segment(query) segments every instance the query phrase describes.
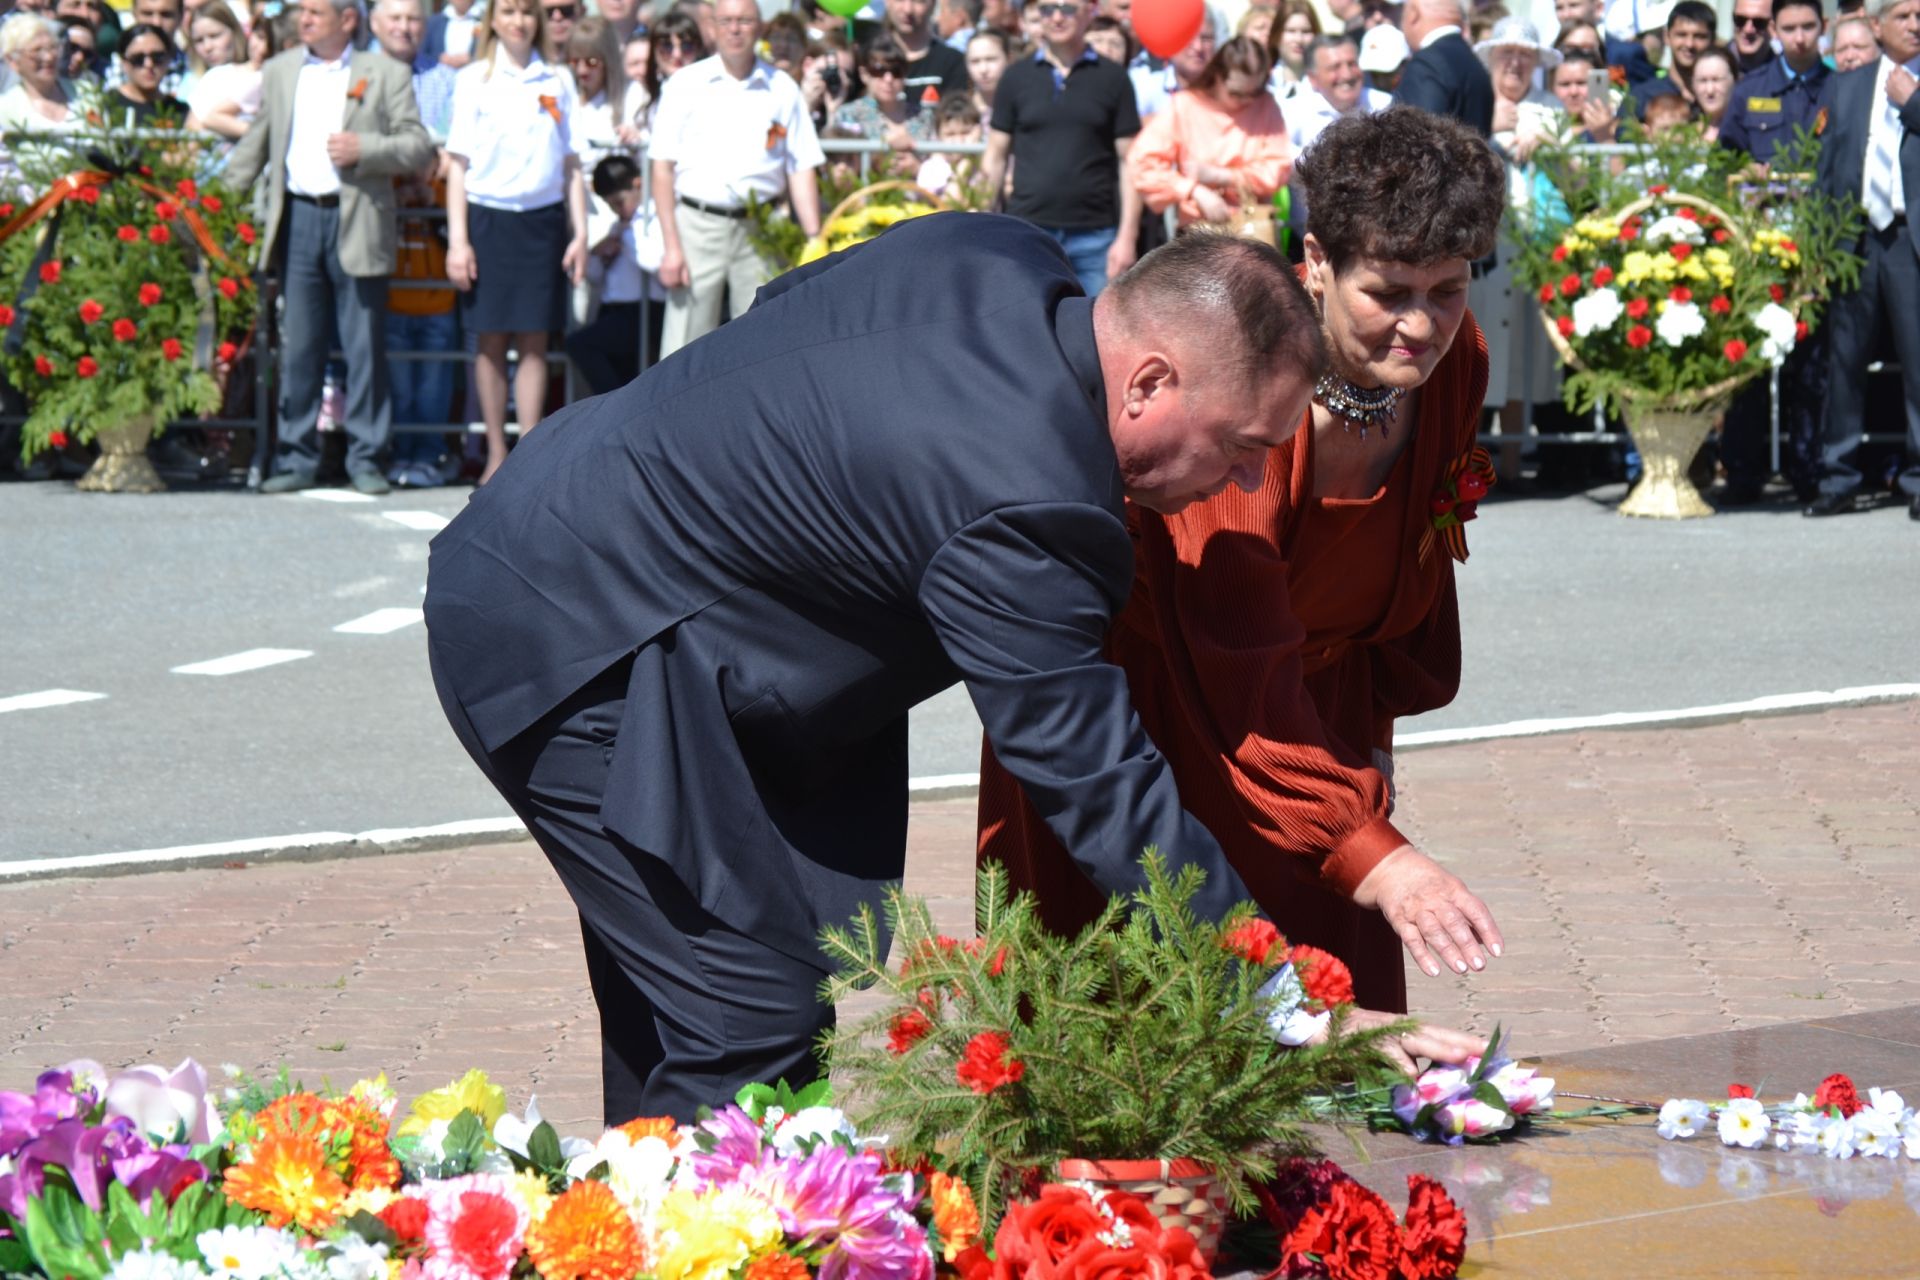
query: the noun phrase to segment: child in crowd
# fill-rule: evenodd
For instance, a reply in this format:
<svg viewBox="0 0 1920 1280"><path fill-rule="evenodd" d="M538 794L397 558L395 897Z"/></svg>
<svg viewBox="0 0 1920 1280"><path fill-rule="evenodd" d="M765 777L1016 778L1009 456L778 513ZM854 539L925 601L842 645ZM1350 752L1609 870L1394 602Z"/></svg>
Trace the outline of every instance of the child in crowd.
<svg viewBox="0 0 1920 1280"><path fill-rule="evenodd" d="M521 431L530 430L542 417L547 396L549 334L564 328L568 279L577 285L584 277L587 255L586 194L572 133L577 103L571 78L548 61L543 13L536 0L493 0L473 61L456 76L448 141L448 277L462 293L461 323L476 339L475 385L485 426L488 458L480 483L488 481L506 457L507 355L510 344L520 355L513 391Z"/></svg>
<svg viewBox="0 0 1920 1280"><path fill-rule="evenodd" d="M591 248L589 275L601 298L594 320L567 336L566 348L593 394L605 394L631 381L640 372L640 318L646 283L641 270L639 238L646 234L643 206L644 184L639 167L629 155L615 154L600 160L593 172L589 233ZM657 350L665 298L653 303L648 344Z"/></svg>
<svg viewBox="0 0 1920 1280"><path fill-rule="evenodd" d="M919 186L933 195L960 195L978 170L978 157L965 154L934 154L921 164L915 180ZM977 144L983 141L981 113L970 96L955 95L942 99L934 113L935 137L942 143Z"/></svg>

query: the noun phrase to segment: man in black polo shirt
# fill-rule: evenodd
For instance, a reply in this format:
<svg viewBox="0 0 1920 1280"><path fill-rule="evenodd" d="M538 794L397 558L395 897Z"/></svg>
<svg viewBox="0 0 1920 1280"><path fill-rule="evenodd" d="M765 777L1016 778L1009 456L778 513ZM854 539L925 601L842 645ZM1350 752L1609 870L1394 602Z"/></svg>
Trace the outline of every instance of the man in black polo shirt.
<svg viewBox="0 0 1920 1280"><path fill-rule="evenodd" d="M926 87L934 87L942 97L965 93L972 88L963 53L946 45L934 37L932 28L935 0L886 0L887 28L900 43L908 56L904 72L905 87L911 101L919 101Z"/></svg>
<svg viewBox="0 0 1920 1280"><path fill-rule="evenodd" d="M1122 163L1140 127L1134 93L1125 68L1092 52L1084 38L1095 14L1092 0L1043 0L1039 5L1042 42L1034 55L1009 65L996 91L982 170L990 191L1002 191L1010 154L1016 162L1014 188L1006 203L1006 211L1046 230L1061 244L1089 297L1134 263L1141 208L1139 196L1122 179Z"/></svg>

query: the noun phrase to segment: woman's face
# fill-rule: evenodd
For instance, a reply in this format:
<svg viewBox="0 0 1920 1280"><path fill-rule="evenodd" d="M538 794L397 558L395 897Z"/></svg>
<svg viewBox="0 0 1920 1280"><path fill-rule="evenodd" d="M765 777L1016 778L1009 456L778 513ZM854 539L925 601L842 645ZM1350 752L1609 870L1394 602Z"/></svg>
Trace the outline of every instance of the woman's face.
<svg viewBox="0 0 1920 1280"><path fill-rule="evenodd" d="M1588 87L1587 78L1589 66L1586 62L1570 62L1560 64L1552 70L1550 83L1551 91L1569 113L1578 114L1588 102Z"/></svg>
<svg viewBox="0 0 1920 1280"><path fill-rule="evenodd" d="M539 19L534 10L533 0L497 0L493 6L490 21L492 30L499 42L517 54L523 54L531 48L538 33Z"/></svg>
<svg viewBox="0 0 1920 1280"><path fill-rule="evenodd" d="M59 76L59 44L51 34L37 34L21 49L10 57L10 62L17 74L44 93L53 90Z"/></svg>
<svg viewBox="0 0 1920 1280"><path fill-rule="evenodd" d="M627 44L623 52L623 65L629 84L644 84L650 53L649 41L635 39Z"/></svg>
<svg viewBox="0 0 1920 1280"><path fill-rule="evenodd" d="M126 81L147 96L156 95L161 80L172 62L171 53L157 36L146 34L136 38L123 50L122 57L126 70Z"/></svg>
<svg viewBox="0 0 1920 1280"><path fill-rule="evenodd" d="M1456 258L1421 266L1357 256L1337 272L1312 234L1305 239L1309 289L1320 302L1331 355L1337 370L1356 383L1412 389L1425 383L1454 340L1466 312L1470 269L1466 258Z"/></svg>
<svg viewBox="0 0 1920 1280"><path fill-rule="evenodd" d="M1538 53L1532 49L1515 47L1497 47L1491 51L1490 62L1494 87L1499 96L1516 103L1524 99L1531 87L1533 74L1538 64Z"/></svg>
<svg viewBox="0 0 1920 1280"><path fill-rule="evenodd" d="M890 106L900 101L904 91L904 63L895 60L875 59L863 67L863 79L869 93L876 102L884 106Z"/></svg>
<svg viewBox="0 0 1920 1280"><path fill-rule="evenodd" d="M966 52L966 64L968 73L976 90L984 97L991 97L1005 69L1007 60L999 43L991 39L975 39L969 43ZM1124 55L1124 42L1121 50Z"/></svg>
<svg viewBox="0 0 1920 1280"><path fill-rule="evenodd" d="M660 37L652 55L657 64L659 77L662 83L674 73L698 60L702 56L703 50L699 35L689 32L664 34Z"/></svg>
<svg viewBox="0 0 1920 1280"><path fill-rule="evenodd" d="M234 61L235 47L233 32L220 22L204 17L194 19L191 30L192 46L197 56L209 67L226 65Z"/></svg>
<svg viewBox="0 0 1920 1280"><path fill-rule="evenodd" d="M1702 114L1710 121L1717 124L1725 113L1734 83L1732 69L1723 59L1714 56L1701 58L1696 64L1692 81L1695 97Z"/></svg>
<svg viewBox="0 0 1920 1280"><path fill-rule="evenodd" d="M1219 106L1230 113L1238 113L1267 95L1267 85L1264 78L1245 71L1233 71L1221 79L1209 92Z"/></svg>
<svg viewBox="0 0 1920 1280"><path fill-rule="evenodd" d="M604 62L598 54L569 55L568 62L575 79L579 96L582 102L589 102L605 90L607 77Z"/></svg>
<svg viewBox="0 0 1920 1280"><path fill-rule="evenodd" d="M89 69L97 52L97 42L94 33L89 28L77 26L64 33L63 44L66 51L66 63L64 74L70 79L77 78Z"/></svg>
<svg viewBox="0 0 1920 1280"><path fill-rule="evenodd" d="M1311 20L1304 14L1295 13L1289 16L1281 28L1280 47L1281 57L1291 66L1298 67L1303 63L1307 47L1315 39Z"/></svg>
<svg viewBox="0 0 1920 1280"><path fill-rule="evenodd" d="M1242 34L1263 45L1267 43L1271 33L1274 16L1272 10L1260 9L1249 10Z"/></svg>
<svg viewBox="0 0 1920 1280"><path fill-rule="evenodd" d="M769 61L777 68L797 80L802 73L801 66L805 56L805 41L801 36L783 27L769 32L766 37L769 53Z"/></svg>
<svg viewBox="0 0 1920 1280"><path fill-rule="evenodd" d="M248 62L258 69L270 55L267 26L269 20L261 18L256 20L249 33L247 41Z"/></svg>

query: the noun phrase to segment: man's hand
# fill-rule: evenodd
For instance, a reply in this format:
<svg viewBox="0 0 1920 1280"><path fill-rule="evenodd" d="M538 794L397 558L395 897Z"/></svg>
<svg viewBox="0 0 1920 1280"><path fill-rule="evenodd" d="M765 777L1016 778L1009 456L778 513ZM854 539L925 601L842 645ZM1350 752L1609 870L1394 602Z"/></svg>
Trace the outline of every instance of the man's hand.
<svg viewBox="0 0 1920 1280"><path fill-rule="evenodd" d="M1424 1059L1430 1062L1459 1063L1485 1052L1487 1037L1422 1022L1409 1032L1379 1041L1381 1053L1409 1077L1417 1076L1420 1069L1415 1059ZM1372 1030L1399 1020L1404 1016L1354 1007L1349 1012L1343 1026L1350 1031Z"/></svg>
<svg viewBox="0 0 1920 1280"><path fill-rule="evenodd" d="M1106 255L1107 276L1110 281L1122 274L1135 263L1137 255L1134 235L1118 234Z"/></svg>
<svg viewBox="0 0 1920 1280"><path fill-rule="evenodd" d="M1370 871L1352 896L1356 904L1381 911L1419 966L1429 977L1439 976L1440 968L1433 955L1436 951L1457 974L1486 967L1482 944L1496 956L1502 954L1503 940L1486 906L1456 877L1408 843L1393 851Z"/></svg>
<svg viewBox="0 0 1920 1280"><path fill-rule="evenodd" d="M325 145L330 160L337 169L345 169L357 164L361 156L361 144L357 133L341 131L330 134Z"/></svg>
<svg viewBox="0 0 1920 1280"><path fill-rule="evenodd" d="M674 246L668 246L664 251L657 277L662 286L669 289L687 288L690 284L690 273L683 252Z"/></svg>
<svg viewBox="0 0 1920 1280"><path fill-rule="evenodd" d="M1897 66L1888 74L1887 91L1890 101L1897 107L1904 107L1920 83L1912 72L1901 66Z"/></svg>

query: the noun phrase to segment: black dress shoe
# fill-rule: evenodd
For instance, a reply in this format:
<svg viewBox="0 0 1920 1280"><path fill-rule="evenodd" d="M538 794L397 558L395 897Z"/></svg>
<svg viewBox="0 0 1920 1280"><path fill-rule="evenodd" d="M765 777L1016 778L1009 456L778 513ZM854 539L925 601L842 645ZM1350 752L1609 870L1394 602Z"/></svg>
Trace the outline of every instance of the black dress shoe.
<svg viewBox="0 0 1920 1280"><path fill-rule="evenodd" d="M1822 494L1805 507L1803 515L1807 517L1822 517L1853 512L1855 508L1855 499L1853 494Z"/></svg>
<svg viewBox="0 0 1920 1280"><path fill-rule="evenodd" d="M1760 502L1763 496L1763 488L1760 484L1751 482L1728 482L1718 496L1718 505L1725 507L1738 507L1751 506Z"/></svg>
<svg viewBox="0 0 1920 1280"><path fill-rule="evenodd" d="M1909 508L1909 516L1911 520L1920 521L1920 496L1916 496L1910 501Z"/></svg>

